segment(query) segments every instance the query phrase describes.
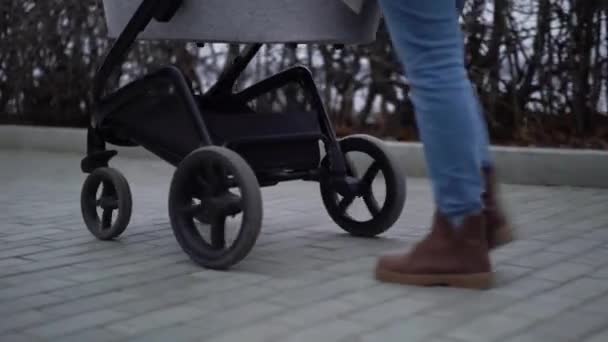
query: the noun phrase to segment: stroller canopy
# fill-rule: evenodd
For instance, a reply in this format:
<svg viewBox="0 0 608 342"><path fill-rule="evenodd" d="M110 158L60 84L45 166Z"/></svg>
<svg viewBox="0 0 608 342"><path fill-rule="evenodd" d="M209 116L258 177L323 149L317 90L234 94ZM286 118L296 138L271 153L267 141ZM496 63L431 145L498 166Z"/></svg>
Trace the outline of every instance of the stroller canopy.
<svg viewBox="0 0 608 342"><path fill-rule="evenodd" d="M183 4L171 21L166 23L153 21L139 37L141 39L162 39L204 42L244 43L308 43L331 44L362 44L374 41L381 17L381 12L376 0L197 0L183 0ZM103 0L109 36L115 38L120 34L143 0Z"/></svg>

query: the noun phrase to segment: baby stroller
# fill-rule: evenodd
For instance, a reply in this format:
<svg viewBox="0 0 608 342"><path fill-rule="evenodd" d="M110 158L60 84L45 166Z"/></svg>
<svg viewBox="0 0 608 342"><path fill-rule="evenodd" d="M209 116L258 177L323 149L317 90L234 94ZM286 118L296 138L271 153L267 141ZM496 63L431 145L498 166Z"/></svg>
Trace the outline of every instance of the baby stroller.
<svg viewBox="0 0 608 342"><path fill-rule="evenodd" d="M351 44L374 40L381 14L375 1L357 0L258 0L103 0L110 34L117 38L96 75L94 87L95 110L91 115L87 138L87 154L80 167L87 176L81 191L81 211L88 230L99 240L113 240L125 231L131 217L132 199L128 182L120 172L108 165L118 151L107 149L106 145L142 147L176 168L170 185L168 207L171 227L178 244L195 263L209 269L228 269L247 256L255 244L262 226L263 210L261 188L292 180L319 182L322 201L329 215L338 226L354 236L374 237L388 230L400 216L405 202L405 178L381 140L365 135L354 135L341 139L337 138L310 70L302 66L292 67L238 92L233 91L237 80L265 43L306 43ZM205 93L195 92L181 70L174 66L165 66L112 92L106 93L103 89L113 70L121 64L135 39L176 39L200 42L242 42L246 47ZM290 84L302 86L312 109L291 113L258 113L249 104L265 94ZM355 199L362 199L372 218L361 221L348 214L347 210ZM371 157L372 162L366 170L360 170L346 157L348 152L361 152ZM372 184L380 173L385 184L385 200L380 204L372 190ZM226 232L226 221L233 216L243 217L233 240L229 241Z"/></svg>

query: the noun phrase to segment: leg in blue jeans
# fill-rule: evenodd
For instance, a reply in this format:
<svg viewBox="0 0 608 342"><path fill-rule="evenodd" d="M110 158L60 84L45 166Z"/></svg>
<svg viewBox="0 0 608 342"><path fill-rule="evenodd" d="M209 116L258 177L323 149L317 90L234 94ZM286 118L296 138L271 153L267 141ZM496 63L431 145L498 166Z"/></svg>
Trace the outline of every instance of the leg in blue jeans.
<svg viewBox="0 0 608 342"><path fill-rule="evenodd" d="M433 182L433 190L439 211L457 224L468 215L480 213L483 207L481 197L483 182L481 174L482 163L483 139L480 129L482 125L478 101L475 96L464 65L464 46L458 20L456 0L435 0L429 1L407 0L380 0L388 28L397 54L405 66L405 71L411 87L411 98L415 108L417 121L424 146L430 176Z"/></svg>
<svg viewBox="0 0 608 342"><path fill-rule="evenodd" d="M379 0L382 7L395 50L405 68L405 72L411 87L410 97L413 103L427 162L437 208L431 233L407 255L389 255L381 258L376 268L376 276L379 280L414 285L445 285L475 288L485 288L491 285L492 279L482 195L484 188L482 168L489 159L483 121L480 111L480 107L465 67L464 43L459 23L459 12L460 0Z"/></svg>

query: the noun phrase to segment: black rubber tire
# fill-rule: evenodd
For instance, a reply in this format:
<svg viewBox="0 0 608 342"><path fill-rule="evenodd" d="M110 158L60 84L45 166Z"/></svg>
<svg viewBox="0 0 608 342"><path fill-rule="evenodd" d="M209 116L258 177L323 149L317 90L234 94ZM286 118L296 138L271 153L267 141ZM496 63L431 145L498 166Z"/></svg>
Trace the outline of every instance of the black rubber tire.
<svg viewBox="0 0 608 342"><path fill-rule="evenodd" d="M368 238L375 237L389 230L399 218L403 210L406 199L406 180L395 159L385 146L382 140L366 135L352 135L339 140L342 151L345 155L350 152L359 152L364 153L380 164L380 169L383 174L386 185L386 198L384 204L377 215L373 215L371 219L363 222L355 220L340 212L338 205L338 194L332 187L329 179L327 167L328 163L327 155L322 161L320 183L321 196L325 207L329 215L336 224L344 230L354 236Z"/></svg>
<svg viewBox="0 0 608 342"><path fill-rule="evenodd" d="M132 212L132 194L127 180L118 170L107 167L96 169L90 173L83 184L81 195L81 212L87 228L97 239L105 241L111 240L116 238L123 234L129 224ZM97 210L99 206L97 196L97 192L102 183L104 188L103 192L109 191L108 197L114 195L116 198L116 209L118 212L115 222L111 223L112 214L110 210L110 226L106 228L101 227L104 220L104 213L100 219Z"/></svg>
<svg viewBox="0 0 608 342"><path fill-rule="evenodd" d="M169 215L174 236L183 250L194 262L203 267L218 270L226 270L243 260L250 252L254 246L260 233L263 217L263 209L261 191L257 178L251 168L243 158L235 152L223 147L210 146L196 149L182 161L176 170L171 183L169 197ZM197 230L194 222L195 218L184 213L182 208L192 201L192 186L195 181L191 176L195 175L199 176L202 165L220 162L233 176L236 187L241 191L241 206L243 216L239 234L232 245L228 248L220 250L213 249Z"/></svg>

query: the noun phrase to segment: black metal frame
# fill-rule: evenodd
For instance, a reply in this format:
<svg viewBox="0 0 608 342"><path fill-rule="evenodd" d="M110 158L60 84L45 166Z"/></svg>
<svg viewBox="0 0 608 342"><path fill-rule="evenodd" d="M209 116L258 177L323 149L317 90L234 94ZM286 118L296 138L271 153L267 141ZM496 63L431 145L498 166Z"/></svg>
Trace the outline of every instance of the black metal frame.
<svg viewBox="0 0 608 342"><path fill-rule="evenodd" d="M329 168L331 176L337 183L337 188L347 192L352 188L346 176L346 163L330 120L323 102L310 71L302 66L297 66L281 72L245 89L238 93L233 93L234 86L240 76L259 51L263 44L251 44L238 56L219 78L216 84L198 99L194 95L183 73L175 66L167 66L154 73L144 76L145 84L153 84L157 80L170 83L182 103L192 116L194 124L200 133L201 146L214 144L200 110L200 104L245 103L266 93L292 83L299 84L310 98L313 110L317 113L322 136L318 137L324 142L330 163ZM87 156L83 159L81 167L86 174L100 167L107 167L109 161L116 155L116 151L107 151L103 133L99 129L99 125L112 108L114 94L104 95L104 89L112 73L123 61L128 51L137 37L153 19L163 22L169 21L180 7L182 0L143 0L136 12L111 48L95 77L93 94L96 111L92 114L87 136ZM275 174L268 183L275 184L280 181L296 179L317 179L319 174L315 172L298 172L291 174ZM138 84L129 88L129 85L120 90L125 97L142 91ZM290 135L281 140L298 139L298 136Z"/></svg>

